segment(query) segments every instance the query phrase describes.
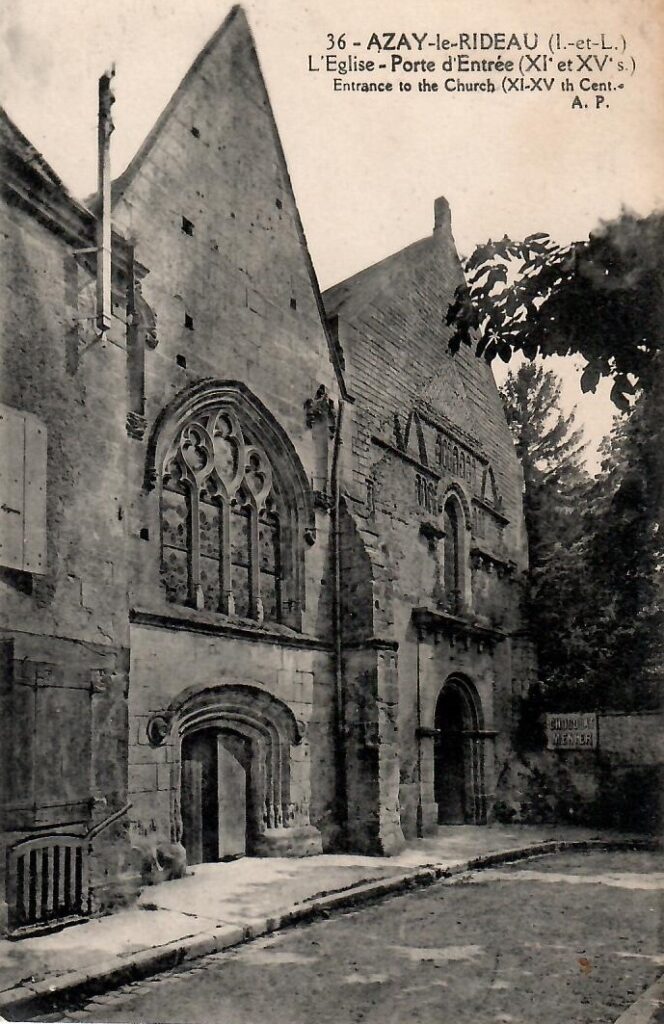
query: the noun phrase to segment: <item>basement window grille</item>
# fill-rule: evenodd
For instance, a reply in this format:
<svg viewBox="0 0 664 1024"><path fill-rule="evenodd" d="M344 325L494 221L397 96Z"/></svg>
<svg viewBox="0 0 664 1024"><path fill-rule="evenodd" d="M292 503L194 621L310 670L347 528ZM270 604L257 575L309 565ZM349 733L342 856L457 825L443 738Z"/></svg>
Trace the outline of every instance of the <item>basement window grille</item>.
<svg viewBox="0 0 664 1024"><path fill-rule="evenodd" d="M26 934L49 930L81 920L90 913L86 840L82 836L61 835L42 836L23 841L7 851L8 902L10 937L19 938Z"/></svg>

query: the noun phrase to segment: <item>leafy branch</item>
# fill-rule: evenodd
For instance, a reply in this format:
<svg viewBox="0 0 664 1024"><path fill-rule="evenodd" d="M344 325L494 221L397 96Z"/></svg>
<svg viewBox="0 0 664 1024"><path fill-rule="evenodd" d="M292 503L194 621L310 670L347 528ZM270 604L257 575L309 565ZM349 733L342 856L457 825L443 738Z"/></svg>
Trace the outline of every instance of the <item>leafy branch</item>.
<svg viewBox="0 0 664 1024"><path fill-rule="evenodd" d="M465 343L490 362L497 356L507 363L518 350L530 359L538 355L579 355L586 361L580 381L583 392L594 391L601 377L612 376L611 398L620 409L627 410L636 391L650 386L655 356L662 347L662 312L664 308L664 213L642 218L624 212L617 220L600 226L586 241L560 246L547 233L535 233L518 242L507 237L478 246L465 265L465 283L457 288L445 321L455 329L449 344L454 353Z"/></svg>

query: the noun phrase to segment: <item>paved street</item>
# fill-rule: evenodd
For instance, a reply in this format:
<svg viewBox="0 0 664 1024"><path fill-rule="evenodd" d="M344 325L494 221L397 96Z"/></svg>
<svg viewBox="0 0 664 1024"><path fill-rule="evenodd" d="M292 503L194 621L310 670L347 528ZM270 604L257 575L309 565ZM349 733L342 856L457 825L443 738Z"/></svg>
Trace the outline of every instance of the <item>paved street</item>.
<svg viewBox="0 0 664 1024"><path fill-rule="evenodd" d="M657 854L633 852L574 852L473 873L349 913L277 934L197 962L195 966L133 985L39 1020L138 1021L185 1024L328 1024L460 1024L599 1024L613 1021L656 978L664 963L660 936L664 871Z"/></svg>

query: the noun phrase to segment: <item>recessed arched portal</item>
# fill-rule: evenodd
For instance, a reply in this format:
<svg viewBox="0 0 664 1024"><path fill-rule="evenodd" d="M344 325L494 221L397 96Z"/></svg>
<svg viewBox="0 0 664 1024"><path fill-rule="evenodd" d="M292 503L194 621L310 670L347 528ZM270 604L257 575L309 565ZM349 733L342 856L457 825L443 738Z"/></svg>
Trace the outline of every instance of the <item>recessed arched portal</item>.
<svg viewBox="0 0 664 1024"><path fill-rule="evenodd" d="M245 684L227 684L186 692L172 709L179 745L176 758L179 763L175 835L184 844L189 864L223 860L264 851L273 836L291 828L294 823L295 811L291 789L292 766L291 751L303 739L300 727L287 705L260 688Z"/></svg>
<svg viewBox="0 0 664 1024"><path fill-rule="evenodd" d="M438 805L438 824L484 823L485 817L483 747L480 733L483 724L481 705L476 689L470 681L462 677L453 676L448 679L440 692L435 710L434 777L434 798Z"/></svg>

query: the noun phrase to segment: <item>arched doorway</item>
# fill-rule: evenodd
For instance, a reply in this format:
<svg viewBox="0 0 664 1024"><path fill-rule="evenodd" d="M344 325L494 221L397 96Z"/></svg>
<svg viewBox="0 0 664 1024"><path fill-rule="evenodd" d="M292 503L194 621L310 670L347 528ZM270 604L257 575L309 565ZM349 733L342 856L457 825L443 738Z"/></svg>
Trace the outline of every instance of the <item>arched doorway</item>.
<svg viewBox="0 0 664 1024"><path fill-rule="evenodd" d="M485 819L483 773L483 751L479 731L482 726L481 708L478 695L471 683L459 677L454 677L447 680L439 695L435 710L434 777L434 798L438 805L438 824L482 823Z"/></svg>
<svg viewBox="0 0 664 1024"><path fill-rule="evenodd" d="M320 834L309 822L309 758L294 753L303 740L303 727L289 706L265 690L253 684L231 683L199 687L183 691L167 712L174 724L171 734L173 746L172 837L184 844L189 864L251 856L293 855L322 852Z"/></svg>
<svg viewBox="0 0 664 1024"><path fill-rule="evenodd" d="M251 752L247 738L229 730L215 728L203 728L183 736L181 755L181 784L182 840L189 864L232 859L242 856L247 852L248 826L250 819L251 790L250 786Z"/></svg>

